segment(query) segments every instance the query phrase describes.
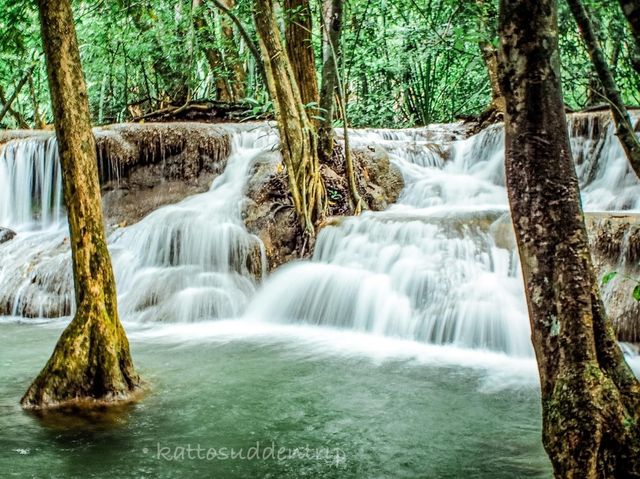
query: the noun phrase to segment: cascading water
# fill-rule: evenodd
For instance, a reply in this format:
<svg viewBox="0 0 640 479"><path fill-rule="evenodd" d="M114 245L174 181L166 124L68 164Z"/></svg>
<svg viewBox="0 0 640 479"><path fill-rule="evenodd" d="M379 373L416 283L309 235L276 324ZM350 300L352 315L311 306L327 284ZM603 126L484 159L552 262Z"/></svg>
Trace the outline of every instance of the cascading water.
<svg viewBox="0 0 640 479"><path fill-rule="evenodd" d="M449 130L436 126L422 139L405 132L367 132L354 135L353 142L360 145L381 145L387 149L393 163L401 169L406 185L398 203L383 213L364 213L361 217L344 220L339 226L326 228L319 235L312 262L303 262L283 268L255 299L247 315L269 319L344 327L424 342L500 351L516 356L530 355L529 328L514 251L498 247L491 233L491 225L506 213L506 193L495 170L501 161L497 146L501 133L497 128L473 139L454 143L450 152L451 160L445 162L442 155L434 155L434 139L440 147Z"/></svg>
<svg viewBox="0 0 640 479"><path fill-rule="evenodd" d="M496 125L468 139L454 142L439 160L434 151L442 150L447 131L436 125L418 135L414 132L367 132L354 134L354 143L361 145L383 145L402 172L407 184L398 203L383 213L365 213L361 217L345 220L341 225L324 229L319 236L312 262L303 262L283 268L253 302L248 314L263 319L326 325L359 330L431 343L498 351L514 356L530 356L532 352L519 263L511 237L504 174L504 129ZM597 122L593 115L571 117L569 124L584 203L587 209L600 211L639 208L640 185L632 172L615 136L612 122ZM604 135L595 128L602 123L606 125Z"/></svg>
<svg viewBox="0 0 640 479"><path fill-rule="evenodd" d="M137 224L114 233L110 239L123 314L151 320L169 321L173 320L192 321L208 318L235 317L241 313L255 291L256 279L260 278L265 268L266 261L261 241L246 231L241 216L243 193L250 167L262 154L271 150L276 139L268 128L235 133L232 139L232 151L224 173L215 180L207 193L193 196L179 203L156 210Z"/></svg>
<svg viewBox="0 0 640 479"><path fill-rule="evenodd" d="M263 153L270 152L277 139L269 127L262 127L251 130L241 129L232 132L232 149L225 172L216 179L208 192L190 197L179 203L159 209L132 226L116 230L108 239L118 286L120 310L125 318L142 320L175 320L192 321L204 318L232 317L239 315L254 292L257 279L262 276L265 260L261 242L245 230L241 217L243 190L250 167ZM10 142L3 150L0 159L0 181L10 187L4 190L3 203L6 213L1 217L0 224L16 230L19 236L0 246L0 304L10 304L9 313L14 316L64 316L73 312L72 276L68 246L66 218L60 212L60 178L54 139ZM39 204L49 205L49 210L37 215ZM46 189L46 179L57 185L55 189Z"/></svg>
<svg viewBox="0 0 640 479"><path fill-rule="evenodd" d="M62 179L57 154L57 144L54 137L46 139L32 139L9 142L2 150L0 156L0 225L9 226L19 231L45 228L59 224L62 216Z"/></svg>
<svg viewBox="0 0 640 479"><path fill-rule="evenodd" d="M191 321L242 316L271 322L304 323L350 329L422 342L501 352L513 356L531 356L529 329L518 259L513 243L504 182L503 129L498 125L466 140L459 138L460 126L437 125L417 130L367 130L351 132L355 146L385 149L406 180L400 200L385 212L367 213L321 230L312 260L284 266L255 294L265 264L262 242L245 230L241 217L243 193L252 163L272 160L277 138L269 128L233 133L233 149L224 173L214 181L209 191L153 212L137 224L116 230L109 238L123 317L131 321ZM0 304L10 304L12 315L51 316L70 314L72 307L71 274L55 152L53 140L25 140L8 143L0 155L0 225L19 231L16 238L0 246ZM627 164L609 123L602 132L593 115L572 116L569 123L585 207L590 210L639 209L640 187Z"/></svg>

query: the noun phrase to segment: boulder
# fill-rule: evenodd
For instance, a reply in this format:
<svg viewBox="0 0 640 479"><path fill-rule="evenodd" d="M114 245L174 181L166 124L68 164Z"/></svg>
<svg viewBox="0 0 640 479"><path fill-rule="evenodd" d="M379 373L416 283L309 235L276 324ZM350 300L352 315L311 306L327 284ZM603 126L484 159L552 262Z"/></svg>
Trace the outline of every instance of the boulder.
<svg viewBox="0 0 640 479"><path fill-rule="evenodd" d="M16 236L16 232L10 229L6 228L0 227L0 244L4 243L11 240Z"/></svg>
<svg viewBox="0 0 640 479"><path fill-rule="evenodd" d="M286 173L280 155L276 152L268 152L256 161L247 188L247 201L243 211L243 218L248 230L260 238L264 244L270 271L289 261L310 256L313 252L314 244L305 237L296 217L289 191ZM378 211L384 210L397 199L404 185L401 172L390 163L388 154L382 147L353 150L353 158L359 192L364 202L363 209ZM321 172L326 188L328 202L327 218L354 215L354 207L351 203L346 173L345 159L342 147L337 144L331 163L321 165Z"/></svg>

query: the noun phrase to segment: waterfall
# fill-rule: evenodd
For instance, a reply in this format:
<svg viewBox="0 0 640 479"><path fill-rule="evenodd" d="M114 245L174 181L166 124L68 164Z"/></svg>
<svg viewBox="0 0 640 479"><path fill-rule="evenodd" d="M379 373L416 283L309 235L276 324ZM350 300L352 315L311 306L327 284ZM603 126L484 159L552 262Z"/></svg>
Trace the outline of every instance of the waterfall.
<svg viewBox="0 0 640 479"><path fill-rule="evenodd" d="M398 203L382 213L368 213L321 230L312 261L290 265L276 273L250 306L247 315L269 321L299 322L358 330L424 342L498 351L514 356L529 356L533 354L520 268L510 224L504 174L504 128L500 125L493 126L470 138L456 141L450 130L438 125L412 132L368 131L354 134L354 144L384 146L403 174L406 184ZM597 211L638 209L640 186L619 145L611 121L592 115L570 116L569 127L584 204L587 210Z"/></svg>
<svg viewBox="0 0 640 479"><path fill-rule="evenodd" d="M62 185L62 177L57 155L57 146L54 136L46 139L30 139L19 141L11 141L0 150L0 226L10 226L17 230L44 228L60 223L63 214Z"/></svg>
<svg viewBox="0 0 640 479"><path fill-rule="evenodd" d="M193 321L205 318L218 318L238 316L254 293L257 282L262 276L266 262L262 242L245 230L241 216L243 190L252 164L266 154L267 160L277 138L270 127L260 127L250 130L240 128L232 133L232 150L224 173L216 178L207 192L189 197L179 203L158 209L134 225L116 230L108 239L118 288L120 313L128 319L161 321L168 320ZM10 198L1 204L10 212L3 216L1 225L18 230L18 237L0 246L0 309L13 316L52 317L73 314L73 284L68 244L68 228L64 217L47 229L42 228L52 222L49 218L60 217L59 202L55 213L36 215L36 202L28 199L44 188L32 178L59 178L55 144L50 140L39 139L10 143L3 151L5 170L0 170L0 183L11 183ZM40 175L40 165L48 166L50 171ZM36 171L40 176L30 175L23 171ZM21 172L5 176L4 172Z"/></svg>
<svg viewBox="0 0 640 479"><path fill-rule="evenodd" d="M384 212L368 212L356 218L347 219L337 226L323 229L318 238L312 261L298 263L281 269L257 296L246 314L265 320L306 323L353 329L424 342L498 351L515 356L532 355L529 337L529 326L515 251L497 246L494 231L506 213L506 191L500 174L502 130L496 127L468 140L445 143L445 134L437 135L442 126L436 126L419 136L402 133L370 131L353 137L353 142L362 145L383 145L404 175L406 186L397 203ZM434 158L437 145L441 150L440 157Z"/></svg>
<svg viewBox="0 0 640 479"><path fill-rule="evenodd" d="M231 153L224 173L214 180L208 192L190 197L179 203L158 209L136 224L118 231L111 236L110 241L123 315L137 316L143 320L169 321L173 320L192 321L207 318L227 318L239 316L254 293L256 283L266 268L266 259L262 242L246 231L241 216L243 200L243 192L252 164L271 150L277 139L268 128L259 128L252 131L237 132L233 135Z"/></svg>
<svg viewBox="0 0 640 479"><path fill-rule="evenodd" d="M343 219L320 231L312 260L287 264L263 282L265 255L261 240L246 231L242 219L244 192L254 163L274 160L277 135L267 126L249 130L232 128L232 147L225 171L213 181L210 190L153 212L134 225L116 229L109 237L122 315L127 321L194 321L223 318L242 318L281 323L299 323L354 330L428 343L501 352L512 356L531 357L530 332L519 263L510 222L504 176L504 130L499 124L465 140L463 126L455 124L408 130L357 130L350 133L353 146L385 149L405 178L405 187L397 203L384 212L365 212L359 217ZM0 153L0 225L18 231L17 238L0 245L0 312L18 316L68 316L74 308L67 228L62 207L60 174L54 139L34 139L9 142ZM609 121L601 115L570 115L569 128L584 205L588 211L640 210L640 184L629 167Z"/></svg>

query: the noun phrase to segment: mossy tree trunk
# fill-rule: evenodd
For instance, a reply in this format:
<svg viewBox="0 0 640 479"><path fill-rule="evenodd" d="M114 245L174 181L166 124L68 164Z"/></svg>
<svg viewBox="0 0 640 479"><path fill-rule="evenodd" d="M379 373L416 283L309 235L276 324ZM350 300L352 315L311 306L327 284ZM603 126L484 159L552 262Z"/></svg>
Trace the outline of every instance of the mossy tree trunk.
<svg viewBox="0 0 640 479"><path fill-rule="evenodd" d="M115 283L104 231L95 143L91 128L86 87L82 72L70 1L66 0L38 0L43 44L46 60L60 159L63 175L63 192L68 215L75 290L76 310L74 318L62 334L49 361L22 398L22 405L27 408L40 408L53 407L76 401L91 400L106 402L129 398L140 382L134 370L126 336L118 317Z"/></svg>
<svg viewBox="0 0 640 479"><path fill-rule="evenodd" d="M566 0L577 23L583 39L603 88L607 99L610 104L612 116L616 127L618 137L629 162L637 177L640 178L640 142L634 131L633 124L599 42L594 27L584 6L580 0Z"/></svg>
<svg viewBox="0 0 640 479"><path fill-rule="evenodd" d="M342 6L343 0L323 0L323 25L322 32L323 41L322 58L322 78L320 98L320 115L323 119L318 122L318 149L321 162L328 162L333 152L334 140L333 122L335 114L335 100L339 79L336 56L340 55L340 40L342 25Z"/></svg>
<svg viewBox="0 0 640 479"><path fill-rule="evenodd" d="M299 88L302 102L306 105L315 104L315 108L309 109L308 115L316 116L319 99L319 92L312 37L312 14L309 0L284 0L285 22L285 39L287 52L290 60L295 78Z"/></svg>
<svg viewBox="0 0 640 479"><path fill-rule="evenodd" d="M591 260L579 194L578 183L571 156L561 89L557 23L557 6L555 0L501 0L500 25L501 46L499 51L501 88L506 98L505 141L507 188L524 278L534 347L540 376L543 426L543 442L557 478L570 479L621 478L640 477L640 385L625 361L603 306Z"/></svg>
<svg viewBox="0 0 640 479"><path fill-rule="evenodd" d="M274 0L254 0L254 19L261 49L267 85L274 105L279 132L283 159L287 172L290 190L297 215L306 233L313 236L315 231L315 223L324 215L325 188L320 174L315 131L307 115L293 70L286 51L283 46L275 15Z"/></svg>

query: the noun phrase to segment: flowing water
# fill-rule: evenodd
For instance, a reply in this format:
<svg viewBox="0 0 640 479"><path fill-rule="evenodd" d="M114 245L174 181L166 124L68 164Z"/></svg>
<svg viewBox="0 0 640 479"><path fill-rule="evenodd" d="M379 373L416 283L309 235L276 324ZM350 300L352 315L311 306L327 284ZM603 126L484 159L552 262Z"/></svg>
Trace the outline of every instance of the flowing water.
<svg viewBox="0 0 640 479"><path fill-rule="evenodd" d="M386 151L406 180L399 202L384 212L367 213L321 230L312 260L288 264L264 280L264 245L245 230L242 220L243 190L255 162L279 160L273 152L277 139L271 128L239 129L232 134L232 151L224 173L215 179L209 191L159 209L132 226L117 229L108 237L118 285L121 314L130 335L135 362L152 387L144 401L109 418L85 418L70 425L69 418L49 417L39 420L18 410L19 395L46 360L65 320L49 321L19 318L68 316L74 309L67 235L54 138L11 141L0 153L0 225L17 231L16 239L0 245L0 301L14 318L0 320L0 382L7 385L0 394L0 468L21 477L101 477L108 474L124 477L258 477L549 477L550 470L539 440L538 385L518 260L510 230L503 167L503 130L498 126L463 141L458 125L435 125L425 129L353 131L353 144ZM640 186L630 170L609 125L604 131L592 115L571 119L572 142L586 210L595 211L640 210ZM292 449L309 447L316 455L298 453L283 460L187 459L180 447L247 449L257 444ZM640 362L629 348L630 360L637 370Z"/></svg>

